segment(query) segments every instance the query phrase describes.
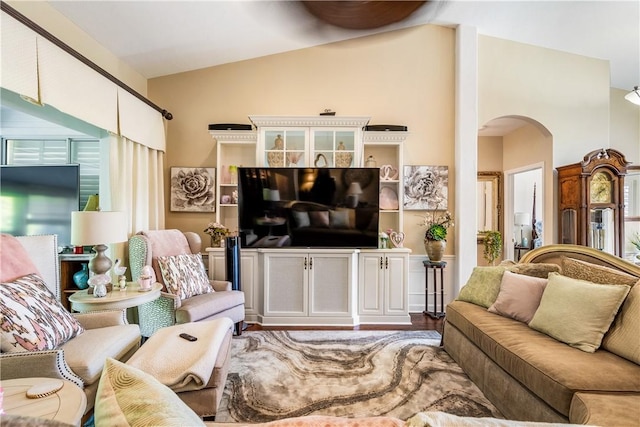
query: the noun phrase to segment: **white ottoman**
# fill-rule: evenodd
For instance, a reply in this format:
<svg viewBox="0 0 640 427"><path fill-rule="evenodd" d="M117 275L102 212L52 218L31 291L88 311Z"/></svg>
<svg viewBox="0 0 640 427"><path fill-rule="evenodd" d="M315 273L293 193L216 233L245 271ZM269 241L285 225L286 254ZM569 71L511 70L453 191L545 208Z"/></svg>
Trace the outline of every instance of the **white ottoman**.
<svg viewBox="0 0 640 427"><path fill-rule="evenodd" d="M195 412L202 417L215 416L222 398L229 367L230 353L234 325L230 318L220 318L215 320L181 324L159 329L150 337L142 345L126 363L149 373L176 392L179 397ZM197 341L189 341L179 337L182 332L196 337Z"/></svg>

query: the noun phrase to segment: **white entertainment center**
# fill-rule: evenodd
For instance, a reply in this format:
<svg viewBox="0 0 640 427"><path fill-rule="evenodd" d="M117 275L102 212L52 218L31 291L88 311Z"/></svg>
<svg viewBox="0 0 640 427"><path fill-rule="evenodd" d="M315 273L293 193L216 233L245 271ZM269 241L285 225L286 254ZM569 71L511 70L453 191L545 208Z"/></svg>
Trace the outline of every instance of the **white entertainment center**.
<svg viewBox="0 0 640 427"><path fill-rule="evenodd" d="M260 248L241 248L241 285L245 295L246 321L268 325L316 325L353 326L361 324L411 324L408 306L408 271L410 250L405 248L384 249L362 248L302 248L298 247ZM402 190L403 142L407 135L406 131L365 131L369 117L311 116L295 117L251 116L252 130L209 130L217 145L216 174L217 197L216 208L216 221L224 224L232 230L238 230L237 190L239 185L233 174L235 167L273 166L273 162L284 161L286 166L344 167L346 161L351 167L364 166L366 159L377 161L377 167L384 167L379 190L386 195L384 207L379 210L379 230L403 231L403 212L400 203ZM210 277L223 280L226 272L224 248L207 248Z"/></svg>

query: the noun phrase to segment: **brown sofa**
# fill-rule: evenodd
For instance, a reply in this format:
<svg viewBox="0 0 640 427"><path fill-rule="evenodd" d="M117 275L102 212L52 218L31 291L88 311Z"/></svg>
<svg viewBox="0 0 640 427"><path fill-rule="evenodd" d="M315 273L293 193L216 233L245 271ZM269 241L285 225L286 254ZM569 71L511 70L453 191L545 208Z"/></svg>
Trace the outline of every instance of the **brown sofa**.
<svg viewBox="0 0 640 427"><path fill-rule="evenodd" d="M447 306L443 338L444 349L463 369L507 419L546 422L566 422L607 426L640 426L640 367L638 363L640 343L640 335L636 334L640 313L637 306L640 295L640 285L635 284L624 299L599 348L592 353L568 345L532 328L526 323L488 311L487 307L458 298ZM519 263L509 269L555 264L563 277L571 272L561 270L564 263L580 260L587 263L578 271L581 275L592 274L594 283L597 275L589 272L590 267L610 273L611 269L628 276L629 283L637 283L640 278L640 267L614 256L582 246L566 245L550 245L528 252ZM620 325L623 312L625 327L631 327L632 334L627 340L630 351L623 357L607 346L608 339L615 324ZM570 298L562 302L568 311L575 301Z"/></svg>

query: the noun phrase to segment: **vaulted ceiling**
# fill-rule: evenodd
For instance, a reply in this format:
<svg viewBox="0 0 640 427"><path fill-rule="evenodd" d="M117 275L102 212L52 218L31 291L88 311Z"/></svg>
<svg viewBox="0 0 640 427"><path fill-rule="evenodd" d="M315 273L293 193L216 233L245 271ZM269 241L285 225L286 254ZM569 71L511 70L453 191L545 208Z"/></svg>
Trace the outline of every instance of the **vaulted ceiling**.
<svg viewBox="0 0 640 427"><path fill-rule="evenodd" d="M640 82L640 0L610 1L463 1L451 0L429 1L401 22L369 30L346 30L326 23L313 16L297 1L125 1L87 1L49 0L52 6L146 78L150 78L312 46L425 23L475 26L482 34L611 61L611 86L630 90Z"/></svg>

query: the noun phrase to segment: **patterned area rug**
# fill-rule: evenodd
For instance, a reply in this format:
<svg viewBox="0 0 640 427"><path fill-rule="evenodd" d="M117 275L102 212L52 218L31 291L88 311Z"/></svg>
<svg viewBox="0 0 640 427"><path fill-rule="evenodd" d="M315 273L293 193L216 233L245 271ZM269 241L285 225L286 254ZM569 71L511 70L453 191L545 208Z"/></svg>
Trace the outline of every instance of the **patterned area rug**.
<svg viewBox="0 0 640 427"><path fill-rule="evenodd" d="M406 419L421 411L442 411L461 416L486 417L502 417L499 411L489 402L455 362L439 347L440 335L434 331L251 331L233 339L231 365L221 406L216 417L217 422L266 422L284 418L308 415L325 415L354 417L384 415Z"/></svg>

